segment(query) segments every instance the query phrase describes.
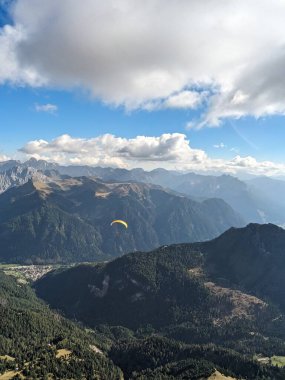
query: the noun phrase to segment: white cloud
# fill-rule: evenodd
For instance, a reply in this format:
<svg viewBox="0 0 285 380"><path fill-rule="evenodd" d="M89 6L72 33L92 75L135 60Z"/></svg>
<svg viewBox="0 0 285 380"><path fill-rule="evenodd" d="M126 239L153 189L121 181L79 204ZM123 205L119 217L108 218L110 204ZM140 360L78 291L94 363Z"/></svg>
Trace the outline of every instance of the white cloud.
<svg viewBox="0 0 285 380"><path fill-rule="evenodd" d="M75 138L65 134L49 142L44 140L35 140L29 142L20 150L28 155L38 157L63 163L76 163L109 166L120 166L124 167L128 166L145 165L153 165L160 166L159 162L163 165L181 163L185 160L194 163L202 162L206 156L203 151L190 148L189 142L184 134L174 133L172 134L163 134L158 137L138 136L132 139L123 138L108 134L89 139Z"/></svg>
<svg viewBox="0 0 285 380"><path fill-rule="evenodd" d="M222 142L218 144L214 144L213 147L217 149L222 149L226 148L226 145Z"/></svg>
<svg viewBox="0 0 285 380"><path fill-rule="evenodd" d="M202 92L185 90L178 93L170 95L168 98L164 99L156 100L148 102L141 106L141 107L150 111L154 110L165 109L194 109L202 105L208 94L208 91L200 91Z"/></svg>
<svg viewBox="0 0 285 380"><path fill-rule="evenodd" d="M38 112L43 112L47 113L54 114L58 111L58 106L54 104L46 103L48 104L41 104L43 105L35 104L35 110Z"/></svg>
<svg viewBox="0 0 285 380"><path fill-rule="evenodd" d="M6 161L10 159L9 157L3 154L0 154L0 162Z"/></svg>
<svg viewBox="0 0 285 380"><path fill-rule="evenodd" d="M221 118L230 117L238 118L247 115L260 116L285 113L285 56L284 52L285 40L284 20L285 16L285 4L283 0L203 0L199 1L181 0L107 0L85 0L83 6L80 0L16 0L13 12L15 26L3 28L0 37L0 82L7 81L32 85L47 85L71 88L80 86L88 90L94 96L112 105L123 105L129 109L144 107L151 109L170 107L189 108L200 106L199 94L203 88L207 93L208 108L200 127L206 124L219 125Z"/></svg>
<svg viewBox="0 0 285 380"><path fill-rule="evenodd" d="M25 84L36 87L39 86L44 85L45 81L37 71L28 64L23 66L19 60L18 60L16 48L18 44L23 38L23 31L21 27L14 27L7 25L0 30L0 84L8 82L18 85L23 85Z"/></svg>
<svg viewBox="0 0 285 380"><path fill-rule="evenodd" d="M63 135L49 142L45 140L36 140L28 142L20 151L28 156L61 163L62 164L94 165L131 168L142 167L148 170L160 167L168 169L189 170L204 172L224 172L233 174L243 172L255 174L280 175L285 173L285 165L268 161L258 161L253 157L249 156L245 157L238 155L229 160L210 158L203 150L191 148L189 141L184 134L175 133L171 134L163 134L157 137L143 136L138 136L134 138L128 139L108 134L88 139L80 138L74 138L68 135Z"/></svg>
<svg viewBox="0 0 285 380"><path fill-rule="evenodd" d="M206 97L208 93L205 91L201 92L189 91L183 91L179 93L171 96L165 101L165 107L168 108L185 108L183 109L195 108L201 104L202 102Z"/></svg>

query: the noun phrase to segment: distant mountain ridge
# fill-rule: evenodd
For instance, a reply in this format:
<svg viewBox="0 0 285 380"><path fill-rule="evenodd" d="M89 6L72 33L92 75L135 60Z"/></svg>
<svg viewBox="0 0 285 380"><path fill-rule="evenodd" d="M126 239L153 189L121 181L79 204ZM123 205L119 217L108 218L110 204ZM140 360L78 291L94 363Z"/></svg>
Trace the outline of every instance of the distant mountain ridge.
<svg viewBox="0 0 285 380"><path fill-rule="evenodd" d="M9 184L9 173L5 174L4 172L12 167L31 168L43 172L49 171L55 173L66 176L77 177L88 176L100 178L105 181L126 182L137 182L150 183L162 186L184 194L193 199L200 200L211 198L221 198L240 214L247 223L253 222L262 223L270 222L281 225L285 224L285 203L281 194L285 188L285 182L266 178L262 182L257 179L246 181L242 181L230 175L211 176L192 173L185 173L170 171L163 169L156 169L149 172L139 169L126 170L126 169L83 166L64 166L42 160L37 160L33 158L23 163L16 161L9 161L0 163L0 175L2 171L2 178L8 175L8 179L1 180ZM7 190L7 185L2 187L0 182L0 192ZM278 195L274 190L278 190ZM13 180L10 185L13 186Z"/></svg>
<svg viewBox="0 0 285 380"><path fill-rule="evenodd" d="M64 178L38 178L34 177L23 185L11 188L0 195L0 260L11 262L72 262L102 260L136 250L149 250L158 246L172 243L207 240L216 236L230 227L244 225L242 218L220 199L213 199L197 202L154 185L139 183L106 182L90 177ZM116 225L111 227L110 222L115 219L124 219L130 224L128 229Z"/></svg>

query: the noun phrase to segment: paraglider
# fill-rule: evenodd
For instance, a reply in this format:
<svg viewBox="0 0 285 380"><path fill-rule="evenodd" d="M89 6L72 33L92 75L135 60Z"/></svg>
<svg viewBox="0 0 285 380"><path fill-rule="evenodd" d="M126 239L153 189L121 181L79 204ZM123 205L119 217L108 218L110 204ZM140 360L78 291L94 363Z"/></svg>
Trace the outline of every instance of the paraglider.
<svg viewBox="0 0 285 380"><path fill-rule="evenodd" d="M110 225L112 226L113 224L117 223L121 224L125 226L125 228L128 228L128 226L127 222L126 222L122 220L118 220L120 219L116 220L113 220Z"/></svg>

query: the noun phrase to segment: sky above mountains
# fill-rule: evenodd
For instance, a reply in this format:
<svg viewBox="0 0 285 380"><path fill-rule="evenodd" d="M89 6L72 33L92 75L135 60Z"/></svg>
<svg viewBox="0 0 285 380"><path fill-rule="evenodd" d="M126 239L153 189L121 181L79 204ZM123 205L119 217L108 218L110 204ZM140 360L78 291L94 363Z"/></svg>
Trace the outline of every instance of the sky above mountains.
<svg viewBox="0 0 285 380"><path fill-rule="evenodd" d="M285 75L285 33L283 25L285 14L285 2L280 0L204 0L200 1L188 0L107 0L85 0L83 4L77 0L0 0L0 159L36 157L67 164L84 164L108 166L153 168L158 167L187 170L280 175L285 174L285 155L283 145L285 134Z"/></svg>

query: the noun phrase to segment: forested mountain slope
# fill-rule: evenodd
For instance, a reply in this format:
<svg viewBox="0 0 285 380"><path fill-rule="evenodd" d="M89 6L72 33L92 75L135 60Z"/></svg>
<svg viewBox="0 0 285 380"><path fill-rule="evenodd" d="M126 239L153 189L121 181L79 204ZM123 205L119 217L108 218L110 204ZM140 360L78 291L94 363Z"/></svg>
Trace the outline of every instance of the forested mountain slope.
<svg viewBox="0 0 285 380"><path fill-rule="evenodd" d="M44 182L37 179L30 180L22 186L14 187L0 195L0 260L8 262L23 262L27 263L95 261L102 260L136 250L149 250L164 244L207 240L216 236L231 226L240 226L244 224L240 216L236 213L223 200L213 199L197 202L154 185L134 183L107 183L94 178L69 178L63 179L54 179ZM111 220L122 219L127 221L130 228L126 229L120 225L110 226Z"/></svg>
<svg viewBox="0 0 285 380"><path fill-rule="evenodd" d="M281 379L285 372L270 372L272 367L262 366L252 359L257 356L270 358L276 355L285 356L285 308L283 298L285 263L285 231L277 226L252 224L240 229L232 228L216 239L205 243L183 244L165 246L148 253L138 252L126 255L106 264L94 265L82 265L66 270L61 270L49 273L35 284L37 294L65 315L83 322L97 331L101 331L103 325L112 326L120 325L131 330L134 337L111 345L110 357L132 378L134 372L139 371L143 379L167 374L172 376L180 367L182 373L193 366L190 362L182 364L187 358L202 358L209 363L234 377L241 377L247 379ZM173 350L168 348L156 364L151 364L154 356L151 352L158 343L159 336L170 340L165 340L166 347L170 347L174 341L178 342L178 357L167 357ZM181 353L182 341L192 353L188 356ZM126 362L131 355L135 364Z"/></svg>
<svg viewBox="0 0 285 380"><path fill-rule="evenodd" d="M121 379L122 372L108 359L103 355L94 352L94 347L97 343L92 334L86 332L74 324L61 317L58 313L51 312L35 295L29 286L18 282L13 278L0 271L0 376L4 373L11 378L16 375L31 379L77 379L81 378L94 379L98 376L102 379Z"/></svg>
<svg viewBox="0 0 285 380"><path fill-rule="evenodd" d="M241 376L246 379L261 379L268 378L281 380L284 374L281 370L268 366L264 366L232 350L224 349L214 345L191 345L154 335L147 337L147 328L134 333L126 328L103 325L96 327L94 332L80 327L62 317L58 313L52 312L42 302L37 299L29 286L20 282L15 279L0 272L0 314L1 318L0 331L0 374L8 378L47 379L83 379L90 380L99 379L106 380L139 379L143 380L150 379L212 379L217 372L237 378Z"/></svg>

